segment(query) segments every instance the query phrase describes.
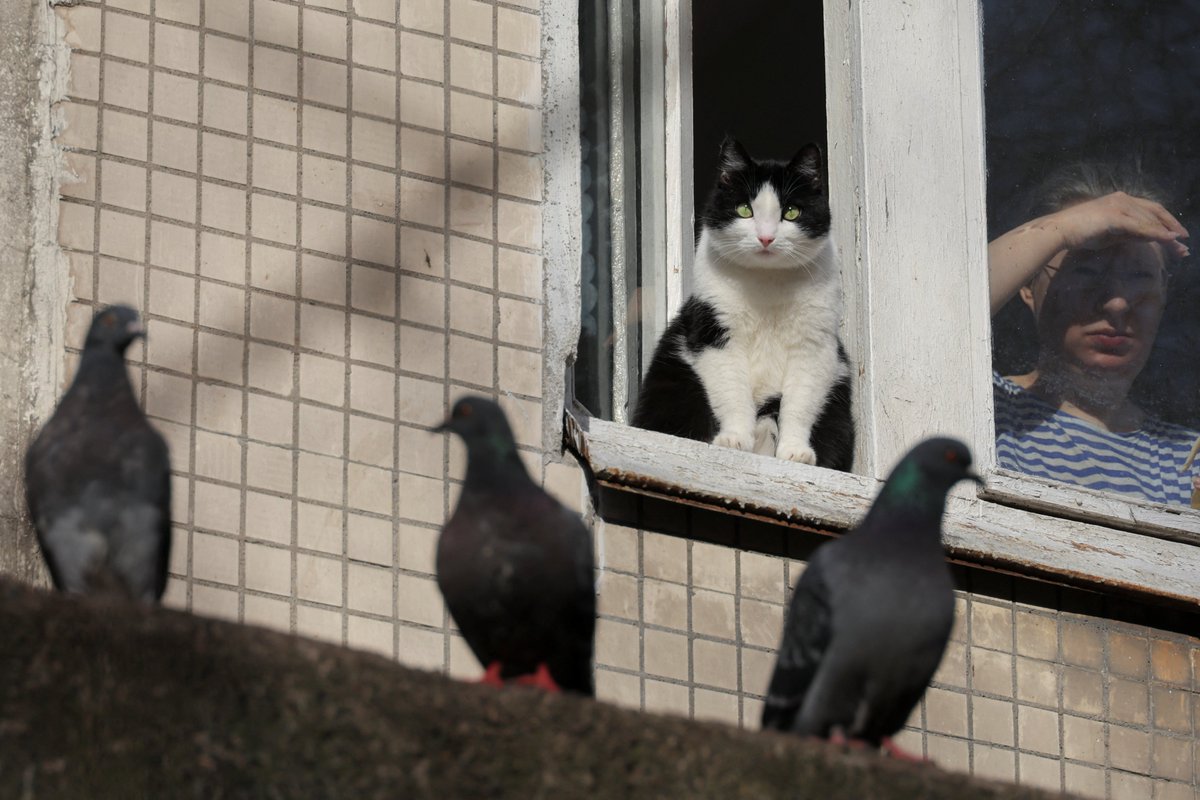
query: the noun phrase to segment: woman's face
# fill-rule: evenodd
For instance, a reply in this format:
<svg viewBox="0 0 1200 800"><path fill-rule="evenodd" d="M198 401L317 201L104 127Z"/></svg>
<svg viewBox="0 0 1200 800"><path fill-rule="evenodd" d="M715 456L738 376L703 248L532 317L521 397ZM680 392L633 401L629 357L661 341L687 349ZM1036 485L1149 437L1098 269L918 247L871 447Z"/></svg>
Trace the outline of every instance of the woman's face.
<svg viewBox="0 0 1200 800"><path fill-rule="evenodd" d="M1064 365L1096 377L1111 376L1132 380L1145 365L1156 336L1165 303L1166 276L1163 254L1156 243L1130 241L1099 250L1060 251L1030 286L1021 290L1022 297L1036 315L1043 356L1058 358Z"/></svg>

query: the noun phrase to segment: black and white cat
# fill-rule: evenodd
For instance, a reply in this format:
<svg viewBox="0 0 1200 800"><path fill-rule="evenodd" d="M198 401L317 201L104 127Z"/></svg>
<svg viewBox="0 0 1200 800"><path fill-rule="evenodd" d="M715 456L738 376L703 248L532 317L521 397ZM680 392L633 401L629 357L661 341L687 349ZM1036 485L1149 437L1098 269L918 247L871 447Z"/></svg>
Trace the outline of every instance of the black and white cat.
<svg viewBox="0 0 1200 800"><path fill-rule="evenodd" d="M805 145L790 162L753 160L738 141L727 136L721 147L720 174L702 214L694 264L694 291L661 337L643 382L633 418L634 426L809 464L849 471L853 460L854 428L851 413L851 378L849 362L838 337L842 298L838 262L829 236L830 216L820 150L816 144Z"/></svg>

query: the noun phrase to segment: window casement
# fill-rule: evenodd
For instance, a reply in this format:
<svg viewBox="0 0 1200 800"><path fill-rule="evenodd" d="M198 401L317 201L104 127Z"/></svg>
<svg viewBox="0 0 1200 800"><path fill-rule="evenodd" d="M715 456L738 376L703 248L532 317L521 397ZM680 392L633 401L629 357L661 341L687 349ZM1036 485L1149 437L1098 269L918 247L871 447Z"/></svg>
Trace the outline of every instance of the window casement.
<svg viewBox="0 0 1200 800"><path fill-rule="evenodd" d="M825 3L824 12L825 90L833 236L841 257L845 303L842 337L856 369L854 392L858 443L853 474L835 472L630 428L622 408L636 389L637 369L685 295L692 242L691 116L690 0L546 0L558 24L543 33L547 57L547 197L556 197L545 222L548 315L547 378L560 369L568 443L601 484L695 502L819 530L841 531L863 516L891 466L917 440L935 434L958 436L968 443L989 486L959 485L948 502L944 536L951 557L1070 584L1111 588L1194 604L1200 596L1200 511L1138 502L998 470L993 425L991 322L988 299L986 187L981 9L976 4L945 0L919 4ZM604 385L592 380L586 402L578 366L599 356L579 342L581 297L599 286L607 297L607 330L614 353ZM564 109L583 62L597 57L596 43L604 45L598 80L576 82L584 112L572 120ZM564 199L570 190L593 191L609 189L595 220ZM592 252L587 225L611 237L603 262ZM608 160L587 160L599 131L603 133Z"/></svg>

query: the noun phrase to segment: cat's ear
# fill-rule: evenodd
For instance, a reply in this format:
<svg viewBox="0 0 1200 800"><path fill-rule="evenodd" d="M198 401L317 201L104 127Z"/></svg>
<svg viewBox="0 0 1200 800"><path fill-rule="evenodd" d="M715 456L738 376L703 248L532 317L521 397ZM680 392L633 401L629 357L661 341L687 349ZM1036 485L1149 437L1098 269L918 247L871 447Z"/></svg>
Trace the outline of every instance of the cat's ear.
<svg viewBox="0 0 1200 800"><path fill-rule="evenodd" d="M788 168L797 172L809 179L814 186L819 188L823 183L822 170L822 155L820 147L814 143L809 143L802 147L788 164Z"/></svg>
<svg viewBox="0 0 1200 800"><path fill-rule="evenodd" d="M720 150L719 167L720 172L719 179L724 184L730 183L734 174L747 168L751 162L751 158L746 150L733 136L726 135L722 142Z"/></svg>

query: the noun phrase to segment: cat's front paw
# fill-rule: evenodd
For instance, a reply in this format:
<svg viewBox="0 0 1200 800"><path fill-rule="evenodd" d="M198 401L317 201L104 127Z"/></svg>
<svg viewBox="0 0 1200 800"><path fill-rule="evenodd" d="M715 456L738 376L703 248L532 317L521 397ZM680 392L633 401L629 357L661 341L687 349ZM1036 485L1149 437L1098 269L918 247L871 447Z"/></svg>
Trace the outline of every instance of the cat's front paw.
<svg viewBox="0 0 1200 800"><path fill-rule="evenodd" d="M816 465L816 453L812 448L806 445L800 445L785 443L781 443L776 451L776 457L782 459L805 464Z"/></svg>
<svg viewBox="0 0 1200 800"><path fill-rule="evenodd" d="M712 443L717 446L725 447L738 450L748 451L753 450L755 442L754 431L741 432L735 431L722 431L717 434Z"/></svg>

